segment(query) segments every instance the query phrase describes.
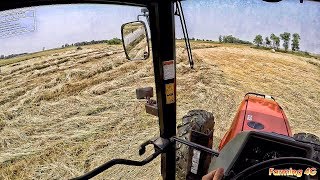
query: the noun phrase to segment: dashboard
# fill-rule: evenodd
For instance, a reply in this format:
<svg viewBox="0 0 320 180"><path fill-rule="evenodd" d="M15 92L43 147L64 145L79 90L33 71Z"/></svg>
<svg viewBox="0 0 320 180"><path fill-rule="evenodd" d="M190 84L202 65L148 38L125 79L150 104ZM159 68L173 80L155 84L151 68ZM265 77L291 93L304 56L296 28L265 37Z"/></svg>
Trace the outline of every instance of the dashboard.
<svg viewBox="0 0 320 180"><path fill-rule="evenodd" d="M296 157L311 158L313 151L312 147L307 144L298 142L292 138L274 133L261 132L255 131L245 131L240 133L227 144L224 147L217 158L210 163L209 171L220 167L224 168L225 172L225 176L231 177L239 173L247 168L252 166L256 164L270 159L274 159L282 157Z"/></svg>
<svg viewBox="0 0 320 180"><path fill-rule="evenodd" d="M248 139L248 140L245 147L242 150L242 151L234 164L233 169L233 173L238 173L247 168L260 162L266 161L267 160L274 159L282 157L308 157L308 149L298 146L292 144L287 142L286 143L277 141L270 139L257 136L253 136Z"/></svg>

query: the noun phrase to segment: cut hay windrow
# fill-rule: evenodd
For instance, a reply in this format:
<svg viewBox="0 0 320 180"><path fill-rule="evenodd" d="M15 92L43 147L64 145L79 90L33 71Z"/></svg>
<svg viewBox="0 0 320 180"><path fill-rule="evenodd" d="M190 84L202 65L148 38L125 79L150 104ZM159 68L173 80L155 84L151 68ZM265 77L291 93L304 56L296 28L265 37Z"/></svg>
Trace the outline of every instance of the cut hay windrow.
<svg viewBox="0 0 320 180"><path fill-rule="evenodd" d="M153 67L151 58L145 61L127 61L120 45L102 45L83 46L81 50L71 48L23 57L10 64L1 66L0 81L0 179L68 179L80 175L113 158L121 158L141 160L147 156L151 149L147 149L147 155L142 157L138 155L139 145L146 140L159 135L157 118L145 113L144 103L136 100L135 89L148 86L154 87ZM216 139L220 139L231 123L240 102L246 92L256 92L273 95L284 109L294 133L301 132L311 132L319 136L320 131L318 127L320 120L320 77L319 60L295 55L251 48L244 45L239 45L192 42L195 65L195 69L190 69L186 52L182 41L177 43L177 121L181 124L181 118L191 109L202 109L213 113L216 121L214 135ZM155 160L143 167L116 166L104 172L96 179L120 179L160 179L160 157Z"/></svg>

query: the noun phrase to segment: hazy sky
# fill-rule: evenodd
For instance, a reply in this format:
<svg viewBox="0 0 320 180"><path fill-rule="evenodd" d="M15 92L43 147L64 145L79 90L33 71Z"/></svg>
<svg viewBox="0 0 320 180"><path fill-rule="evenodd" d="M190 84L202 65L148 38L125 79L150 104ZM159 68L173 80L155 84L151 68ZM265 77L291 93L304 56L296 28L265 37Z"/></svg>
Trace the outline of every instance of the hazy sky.
<svg viewBox="0 0 320 180"><path fill-rule="evenodd" d="M284 32L299 33L301 37L301 42L300 49L320 53L320 2L305 1L303 4L299 3L299 0L284 0L278 3L268 3L261 0L193 0L184 3L183 5L188 26L190 37L194 37L202 39L209 39L218 40L218 35L233 35L241 39L246 40L253 41L255 35L260 34L264 37L274 33L279 36L279 34Z"/></svg>
<svg viewBox="0 0 320 180"><path fill-rule="evenodd" d="M217 40L219 35L233 35L244 40L252 41L257 33L265 36L274 33L278 35L283 32L299 33L301 37L301 50L307 50L311 52L320 53L320 3L311 2L307 2L300 4L298 0L285 0L279 3L267 3L260 0L232 0L228 1L224 0L188 0L182 2L185 14L190 37ZM115 37L120 37L120 28L123 23L136 20L136 16L140 13L140 8L136 7L108 5L61 5L57 6L53 6L33 7L36 13L35 19L36 25L36 31L12 37L4 38L0 38L0 54L6 54L40 51L44 46L46 49L58 47L66 43L73 43L81 41L86 41L108 39ZM177 37L181 37L180 21L176 17L176 31Z"/></svg>

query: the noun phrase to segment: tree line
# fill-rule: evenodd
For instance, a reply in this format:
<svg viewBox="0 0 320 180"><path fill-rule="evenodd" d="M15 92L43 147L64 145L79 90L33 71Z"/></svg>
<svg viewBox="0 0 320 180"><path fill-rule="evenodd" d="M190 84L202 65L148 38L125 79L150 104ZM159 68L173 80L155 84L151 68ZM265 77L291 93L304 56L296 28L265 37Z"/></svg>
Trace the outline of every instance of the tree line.
<svg viewBox="0 0 320 180"><path fill-rule="evenodd" d="M228 35L224 36L220 35L219 38L219 42L222 43L228 43L245 44L253 44L249 41L245 41L231 35ZM206 39L200 39L192 37L192 38L189 39L192 41L202 41L211 42L215 42L214 40ZM184 40L184 38L177 38L177 40Z"/></svg>
<svg viewBox="0 0 320 180"><path fill-rule="evenodd" d="M201 41L214 42L213 40L207 39L202 39L191 37L193 38L189 38L190 41ZM178 40L185 40L185 38L175 38Z"/></svg>
<svg viewBox="0 0 320 180"><path fill-rule="evenodd" d="M220 35L219 38L219 42L222 43L228 43L243 44L252 44L251 42L242 40L231 35L228 35L224 36Z"/></svg>
<svg viewBox="0 0 320 180"><path fill-rule="evenodd" d="M6 56L4 55L0 55L0 59L7 59L19 56L29 54L27 53L21 53L17 54L11 54Z"/></svg>
<svg viewBox="0 0 320 180"><path fill-rule="evenodd" d="M263 41L263 39L262 35L256 35L253 41L256 46L259 47L264 45L265 47L270 48L279 49L280 45L280 38L283 42L283 49L284 47L285 51L288 51L289 47L289 43L291 39L291 35L289 32L285 32L277 36L273 33L270 35L270 39L267 35ZM291 47L292 51L299 51L300 49L299 45L300 39L300 35L297 33L293 33L292 36Z"/></svg>
<svg viewBox="0 0 320 180"><path fill-rule="evenodd" d="M72 46L82 46L87 45L98 44L105 43L111 45L115 45L120 44L122 43L121 39L117 38L112 38L114 39L106 40L102 40L94 41L96 40L88 41L78 42L70 44L66 43L67 44L62 45L62 48Z"/></svg>

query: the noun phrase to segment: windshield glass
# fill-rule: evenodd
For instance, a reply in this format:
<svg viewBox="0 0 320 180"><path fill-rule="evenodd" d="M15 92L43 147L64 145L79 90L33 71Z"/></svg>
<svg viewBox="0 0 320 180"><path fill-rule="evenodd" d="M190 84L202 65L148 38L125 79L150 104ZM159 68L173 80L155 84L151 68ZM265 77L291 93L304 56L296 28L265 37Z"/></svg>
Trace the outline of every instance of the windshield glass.
<svg viewBox="0 0 320 180"><path fill-rule="evenodd" d="M154 116L145 114L144 99L139 102L136 98L135 89L147 86L154 87L153 67L150 58L145 61L130 61L126 59L121 40L121 25L133 21L137 21L137 15L141 15L141 7L137 7L110 5L84 5L65 5L32 7L1 12L0 17L1 22L0 33L0 145L0 179L68 179L82 174L114 158L140 159L137 151L140 144L144 141L158 135L158 122ZM161 166L154 166L155 160L152 165L139 168L132 168L128 172L125 166L117 166L104 173L101 177L117 178L122 177L145 177L141 172L148 171L158 174ZM139 18L147 23L145 18ZM126 172L120 176L119 172Z"/></svg>
<svg viewBox="0 0 320 180"><path fill-rule="evenodd" d="M0 179L68 179L81 175L114 158L142 160L152 153L150 146L142 157L138 155L139 146L147 140L159 136L159 122L156 116L146 113L144 97L137 99L136 88L153 87L155 100L155 86L152 59L152 54L145 53L151 48L144 48L146 44L151 44L149 22L143 15L147 11L141 7L110 5L73 4L69 5L41 6L0 12ZM194 69L190 69L179 18L175 15L176 35L176 65L177 125L181 125L183 117L191 110L200 109L213 113L215 123L213 135L213 149L217 150L220 143L236 116L238 108L246 93L253 92L272 96L283 109L293 133L308 132L320 136L319 124L320 120L320 18L320 3L307 1L302 4L297 0L268 3L261 0L250 1L236 0L188 0L182 2L184 13L193 51ZM109 169L96 178L101 179L160 179L160 156L143 167L117 165ZM186 168L185 160L187 156L179 151L177 168ZM122 24L139 20L143 21L147 28L145 32L141 24L129 24L122 33ZM259 121L256 117L251 115L250 120ZM168 86L171 91L175 92L174 86ZM177 170L178 179L183 179ZM122 42L121 33L126 36ZM147 98L149 103L155 102ZM178 148L187 152L186 148Z"/></svg>

